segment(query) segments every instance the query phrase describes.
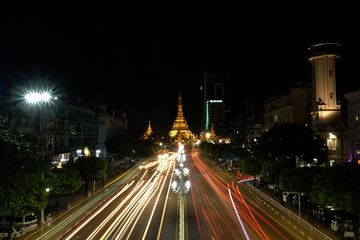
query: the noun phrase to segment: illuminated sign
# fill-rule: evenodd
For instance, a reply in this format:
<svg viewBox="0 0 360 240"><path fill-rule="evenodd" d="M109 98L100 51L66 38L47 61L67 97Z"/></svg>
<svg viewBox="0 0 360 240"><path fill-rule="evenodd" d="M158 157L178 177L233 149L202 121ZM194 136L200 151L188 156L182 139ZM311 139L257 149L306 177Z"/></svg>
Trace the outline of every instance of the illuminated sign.
<svg viewBox="0 0 360 240"><path fill-rule="evenodd" d="M210 103L222 103L224 101L222 100L210 100L209 99Z"/></svg>

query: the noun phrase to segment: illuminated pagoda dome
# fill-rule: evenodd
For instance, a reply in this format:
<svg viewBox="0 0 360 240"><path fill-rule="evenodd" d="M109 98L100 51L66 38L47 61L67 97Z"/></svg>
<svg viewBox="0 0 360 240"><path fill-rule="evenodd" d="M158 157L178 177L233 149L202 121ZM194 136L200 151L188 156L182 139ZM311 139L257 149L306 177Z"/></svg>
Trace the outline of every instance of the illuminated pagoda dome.
<svg viewBox="0 0 360 240"><path fill-rule="evenodd" d="M151 127L151 123L149 119L149 123L148 128L145 133L144 133L140 139L144 140L151 139L154 133L153 132Z"/></svg>
<svg viewBox="0 0 360 240"><path fill-rule="evenodd" d="M186 140L188 140L194 137L190 130L183 114L182 106L183 108L182 101L181 93L179 90L178 107L178 111L177 116L175 120L172 128L169 134L170 137L175 139L175 141L180 142Z"/></svg>

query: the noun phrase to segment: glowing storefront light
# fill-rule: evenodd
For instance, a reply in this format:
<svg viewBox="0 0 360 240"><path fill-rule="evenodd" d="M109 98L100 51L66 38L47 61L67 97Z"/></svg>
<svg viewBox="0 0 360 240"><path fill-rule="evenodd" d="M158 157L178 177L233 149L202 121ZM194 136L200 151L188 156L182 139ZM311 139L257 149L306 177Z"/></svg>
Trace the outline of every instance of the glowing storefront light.
<svg viewBox="0 0 360 240"><path fill-rule="evenodd" d="M84 154L87 158L88 157L90 156L90 152L88 148L86 148L88 147L84 148Z"/></svg>
<svg viewBox="0 0 360 240"><path fill-rule="evenodd" d="M337 138L334 134L330 133L329 132L329 136L327 140L327 145L329 150L336 150L337 146Z"/></svg>

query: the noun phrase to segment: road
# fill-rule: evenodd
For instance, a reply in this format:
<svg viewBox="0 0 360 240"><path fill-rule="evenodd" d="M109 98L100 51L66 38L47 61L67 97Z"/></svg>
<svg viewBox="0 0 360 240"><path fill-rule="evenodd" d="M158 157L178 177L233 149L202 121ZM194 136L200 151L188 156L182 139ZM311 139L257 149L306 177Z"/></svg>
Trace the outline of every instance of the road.
<svg viewBox="0 0 360 240"><path fill-rule="evenodd" d="M46 226L40 230L33 233L25 239L163 239L179 239L179 194L172 191L170 186L174 176L176 153L174 152L160 158L153 158L134 168L92 196L75 206L62 216L52 221L50 226ZM240 179L235 178L234 174L229 174L223 171L212 161L198 151L187 151L186 165L190 170L189 179L191 183L191 189L185 196L185 239L306 239L310 240L323 239L331 239L314 233L313 229L307 228L297 220L285 214L272 203L259 195L256 189L252 189L245 183L238 183Z"/></svg>
<svg viewBox="0 0 360 240"><path fill-rule="evenodd" d="M139 171L133 179L123 186L113 195L95 209L84 219L67 233L60 238L63 239L157 239L161 239L162 229L166 229L165 233L172 237L171 239L176 237L177 214L176 209L176 198L169 198L170 192L170 183L173 176L173 167L175 160L175 154L171 154L170 156L151 161L145 164ZM169 206L170 211L166 211Z"/></svg>
<svg viewBox="0 0 360 240"><path fill-rule="evenodd" d="M235 178L233 174L229 174L215 167L214 163L198 152L191 152L192 159L188 166L191 170L190 178L192 186L191 191L191 196L192 206L188 208L188 225L192 227L188 234L189 239L307 239L311 240L320 239L331 239L320 233L315 233L313 228L310 229L305 226L284 213L274 205L258 196L254 190L248 187L246 183L238 183L240 179Z"/></svg>

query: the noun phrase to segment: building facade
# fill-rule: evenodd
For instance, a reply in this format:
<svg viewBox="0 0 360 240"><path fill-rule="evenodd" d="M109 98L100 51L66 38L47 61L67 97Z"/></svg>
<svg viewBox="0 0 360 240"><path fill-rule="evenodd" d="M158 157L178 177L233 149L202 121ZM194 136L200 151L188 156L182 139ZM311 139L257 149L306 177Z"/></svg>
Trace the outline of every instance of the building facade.
<svg viewBox="0 0 360 240"><path fill-rule="evenodd" d="M267 131L273 126L278 123L291 123L299 125L309 125L310 121L309 112L311 104L311 97L312 91L310 86L306 86L300 87L293 88L276 96L272 97L268 99L264 102L264 130Z"/></svg>
<svg viewBox="0 0 360 240"><path fill-rule="evenodd" d="M54 162L64 162L77 157L95 155L98 139L98 128L95 119L95 112L85 107L72 105L68 106L59 102L55 102L52 104L37 106L26 106L22 105L12 106L11 111L11 116L9 120L11 131L20 131L27 135L29 135L40 141L43 153L51 158Z"/></svg>
<svg viewBox="0 0 360 240"><path fill-rule="evenodd" d="M108 158L109 154L106 147L105 142L113 137L117 134L121 134L128 129L126 114L122 112L122 117L115 117L115 114L111 115L107 112L107 106L104 100L100 96L95 103L95 110L96 122L98 126L98 138L96 150L96 156L103 158Z"/></svg>
<svg viewBox="0 0 360 240"><path fill-rule="evenodd" d="M349 157L349 161L358 162L360 165L360 128L359 124L360 110L360 91L354 91L356 92L352 92L344 94L344 95L348 102L348 121L349 129L348 140L347 144L348 148L347 147Z"/></svg>

